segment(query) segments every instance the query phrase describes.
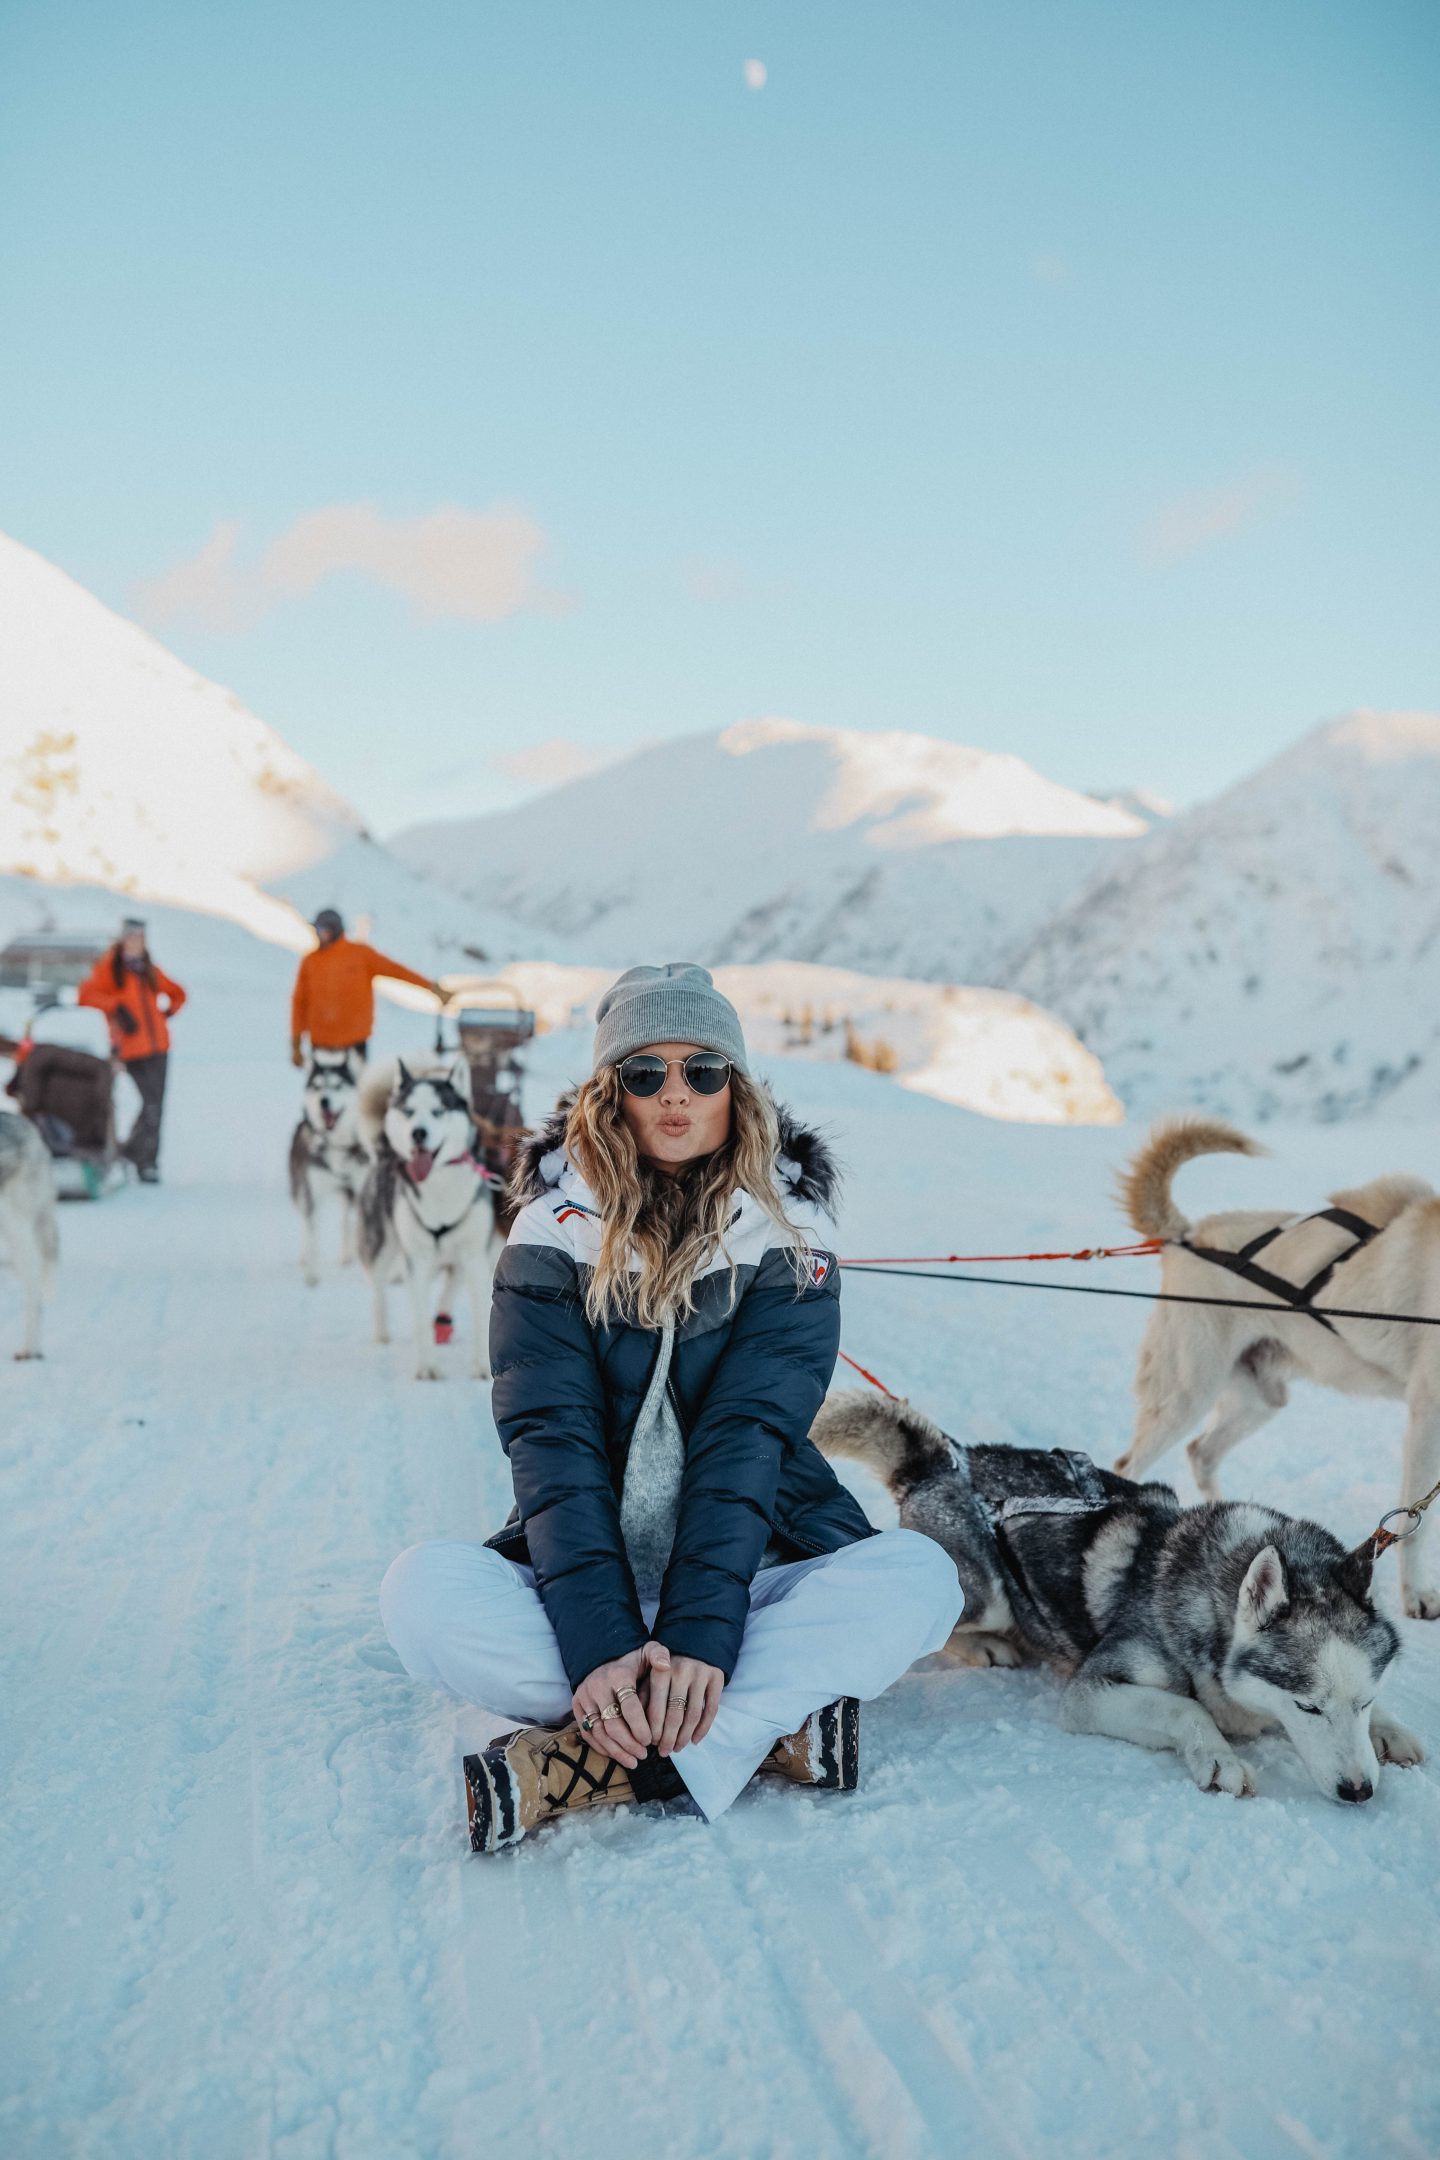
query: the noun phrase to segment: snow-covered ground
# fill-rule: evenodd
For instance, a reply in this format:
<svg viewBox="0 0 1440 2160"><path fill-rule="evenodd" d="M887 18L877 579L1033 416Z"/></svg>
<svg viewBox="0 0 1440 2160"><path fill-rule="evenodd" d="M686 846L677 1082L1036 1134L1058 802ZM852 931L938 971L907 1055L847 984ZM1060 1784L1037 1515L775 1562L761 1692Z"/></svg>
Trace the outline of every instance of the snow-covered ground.
<svg viewBox="0 0 1440 2160"><path fill-rule="evenodd" d="M1321 1799L1278 1740L1254 1747L1261 1796L1245 1803L1198 1793L1173 1761L1056 1730L1054 1683L1042 1675L916 1671L863 1716L863 1789L849 1797L757 1790L717 1825L623 1813L570 1824L492 1862L467 1855L458 1762L481 1720L400 1674L379 1629L374 1593L390 1556L427 1533L483 1536L507 1508L507 1477L481 1387L461 1377L427 1388L407 1378L404 1346L372 1347L361 1284L337 1273L307 1293L281 1176L296 1079L280 1059L285 1024L256 987L181 1016L163 1187L64 1211L62 1275L44 1365L0 1368L0 1669L5 1731L0 1848L0 2148L9 2160L250 2160L651 2151L700 2156L995 2155L1061 2160L1149 2152L1198 2160L1433 2155L1440 2146L1434 1863L1440 1816L1435 1768L1387 1773L1374 1805L1345 1809ZM776 1076L797 1109L827 1122L851 1168L841 1250L879 1252L1082 1245L1118 1229L1108 1189L1134 1130L990 1123L846 1065L787 1063ZM854 1277L846 1283L846 1348L964 1435L1119 1451L1143 1305ZM1309 1394L1231 1460L1230 1483L1359 1536L1397 1496L1398 1410ZM1413 1125L1273 1130L1274 1160L1196 1165L1180 1190L1193 1207L1265 1193L1298 1203L1389 1163L1422 1165L1433 1132ZM1388 1699L1433 1745L1440 1740L1440 1630L1402 1621L1404 1653ZM579 1060L575 1037L548 1035L535 1049L537 1104ZM387 1010L387 1044L427 1040L415 1018ZM15 1328L13 1282L0 1275L0 1340ZM1105 1278L1142 1287L1153 1264L1139 1260Z"/></svg>

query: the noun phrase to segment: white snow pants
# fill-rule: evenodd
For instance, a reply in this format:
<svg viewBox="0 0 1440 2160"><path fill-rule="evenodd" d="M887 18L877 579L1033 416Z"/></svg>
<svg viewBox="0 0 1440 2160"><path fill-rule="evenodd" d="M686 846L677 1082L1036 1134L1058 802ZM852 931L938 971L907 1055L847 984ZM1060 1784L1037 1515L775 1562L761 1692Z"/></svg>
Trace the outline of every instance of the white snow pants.
<svg viewBox="0 0 1440 2160"><path fill-rule="evenodd" d="M812 1559L760 1570L751 1586L750 1611L736 1666L709 1734L670 1758L703 1816L712 1820L729 1807L779 1736L796 1731L813 1711L840 1696L875 1698L919 1658L941 1648L961 1614L963 1599L954 1563L939 1545L919 1533L895 1528ZM380 1589L381 1616L391 1644L409 1673L511 1723L561 1725L572 1717L572 1691L531 1570L482 1545L437 1540L412 1546L391 1564ZM647 1627L653 1623L655 1607L641 1607Z"/></svg>

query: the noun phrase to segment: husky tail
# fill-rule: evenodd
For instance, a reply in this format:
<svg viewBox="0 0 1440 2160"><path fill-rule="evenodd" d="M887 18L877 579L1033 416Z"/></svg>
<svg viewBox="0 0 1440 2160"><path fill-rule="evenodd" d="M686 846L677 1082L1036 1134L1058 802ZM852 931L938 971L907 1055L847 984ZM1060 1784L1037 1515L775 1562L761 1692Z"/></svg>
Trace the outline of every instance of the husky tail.
<svg viewBox="0 0 1440 2160"><path fill-rule="evenodd" d="M385 1117L398 1076L398 1060L390 1058L372 1062L365 1067L360 1077L356 1100L356 1113L358 1134L361 1144L370 1156L376 1155Z"/></svg>
<svg viewBox="0 0 1440 2160"><path fill-rule="evenodd" d="M919 1483L952 1465L951 1442L937 1425L909 1403L858 1390L847 1390L827 1398L811 1427L810 1438L827 1458L844 1458L861 1463L880 1479L898 1502Z"/></svg>
<svg viewBox="0 0 1440 2160"><path fill-rule="evenodd" d="M1210 1153L1234 1153L1255 1156L1265 1152L1258 1144L1228 1124L1199 1113L1188 1113L1158 1123L1120 1178L1120 1198L1130 1224L1143 1237L1175 1241L1184 1236L1190 1225L1173 1200L1171 1186L1174 1176L1187 1162Z"/></svg>

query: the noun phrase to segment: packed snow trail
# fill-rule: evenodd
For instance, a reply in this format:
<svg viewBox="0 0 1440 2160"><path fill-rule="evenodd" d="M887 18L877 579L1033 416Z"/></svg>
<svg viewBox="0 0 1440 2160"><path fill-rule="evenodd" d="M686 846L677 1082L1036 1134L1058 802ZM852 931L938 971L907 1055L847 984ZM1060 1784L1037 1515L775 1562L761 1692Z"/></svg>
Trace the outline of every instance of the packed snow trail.
<svg viewBox="0 0 1440 2160"><path fill-rule="evenodd" d="M862 1790L851 1797L756 1789L717 1825L623 1812L567 1824L491 1862L467 1855L458 1761L484 1721L403 1677L378 1626L375 1589L392 1554L425 1534L485 1535L508 1506L508 1474L461 1339L438 1387L409 1379L405 1344L372 1346L363 1284L334 1270L307 1293L282 1172L299 1079L216 1016L178 1048L164 1187L64 1211L62 1274L43 1365L0 1368L0 1645L5 1741L0 1928L0 2150L11 2160L574 2154L577 2144L694 2156L1030 2156L1429 2156L1440 2147L1437 1769L1385 1772L1376 1802L1349 1810L1321 1799L1281 1740L1248 1747L1262 1791L1245 1804L1196 1792L1175 1760L1057 1730L1055 1683L1038 1674L916 1671L864 1714ZM1084 1245L1119 1230L1108 1188L1135 1131L1021 1128L983 1122L852 1069L788 1064L776 1078L799 1111L828 1123L850 1168L844 1242L861 1251ZM845 1286L846 1348L967 1437L1120 1451L1143 1308L853 1277ZM1228 1488L1320 1517L1354 1540L1397 1498L1401 1409L1308 1393L1226 1463ZM1181 1191L1196 1210L1227 1195L1305 1203L1372 1170L1424 1161L1424 1131L1362 1127L1276 1134L1270 1162L1195 1165ZM1435 1752L1440 1742L1440 1629L1401 1621L1404 1653L1385 1697ZM535 1104L581 1056L573 1038L536 1048ZM13 1279L0 1276L0 1339L16 1326ZM1395 1611L1394 1559L1380 1567L1383 1602ZM1141 1287L1155 1263L1132 1261L1119 1279ZM1160 1467L1188 1490L1180 1454Z"/></svg>

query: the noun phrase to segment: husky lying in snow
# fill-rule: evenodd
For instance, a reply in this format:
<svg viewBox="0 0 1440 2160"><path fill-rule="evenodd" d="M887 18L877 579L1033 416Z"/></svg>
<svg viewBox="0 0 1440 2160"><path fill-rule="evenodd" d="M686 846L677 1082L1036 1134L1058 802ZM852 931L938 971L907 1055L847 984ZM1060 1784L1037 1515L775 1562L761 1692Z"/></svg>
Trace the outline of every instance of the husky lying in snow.
<svg viewBox="0 0 1440 2160"><path fill-rule="evenodd" d="M404 1276L411 1291L417 1379L439 1378L431 1341L448 1341L454 1287L462 1279L469 1295L474 1333L474 1374L488 1379L488 1318L501 1188L489 1179L476 1157L468 1063L459 1058L424 1070L389 1061L367 1069L359 1090L358 1131L373 1160L360 1195L360 1256L373 1288L376 1341L389 1341L385 1285ZM441 1309L432 1313L432 1293L437 1277L441 1279Z"/></svg>
<svg viewBox="0 0 1440 2160"><path fill-rule="evenodd" d="M315 1223L318 1207L331 1198L338 1198L342 1210L341 1266L349 1265L355 1256L355 1210L370 1161L359 1141L357 1118L358 1084L363 1067L353 1052L313 1052L302 1098L302 1116L292 1137L289 1159L290 1192L303 1224L301 1265L304 1281L313 1287L319 1279Z"/></svg>
<svg viewBox="0 0 1440 2160"><path fill-rule="evenodd" d="M20 1279L24 1298L24 1324L21 1348L15 1353L18 1360L40 1359L42 1300L50 1293L58 1252L58 1232L51 1158L37 1130L27 1117L0 1111L0 1255L9 1256Z"/></svg>
<svg viewBox="0 0 1440 2160"><path fill-rule="evenodd" d="M1114 1467L1138 1478L1183 1435L1202 1426L1187 1448L1199 1488L1218 1498L1217 1467L1223 1456L1286 1405L1288 1377L1302 1377L1346 1393L1408 1400L1409 1418L1404 1451L1402 1500L1418 1500L1440 1477L1440 1328L1359 1320L1323 1321L1309 1311L1275 1312L1285 1285L1315 1288L1316 1306L1440 1315L1440 1196L1419 1178L1395 1174L1331 1196L1331 1213L1303 1217L1277 1210L1228 1211L1190 1225L1171 1199L1171 1180L1183 1164L1209 1152L1263 1153L1252 1140L1219 1121L1191 1116L1157 1126L1126 1173L1122 1190L1129 1219L1142 1236L1166 1239L1161 1287L1188 1295L1233 1297L1273 1308L1256 1311L1159 1304L1146 1330L1137 1373L1138 1418L1133 1441ZM1425 1553L1438 1505L1399 1548L1403 1610L1413 1618L1440 1619L1440 1582ZM1194 1248L1208 1248L1229 1260L1206 1259Z"/></svg>
<svg viewBox="0 0 1440 2160"><path fill-rule="evenodd" d="M951 1639L951 1654L973 1665L1043 1662L1070 1674L1061 1716L1066 1728L1178 1753L1197 1786L1242 1796L1255 1790L1250 1771L1230 1745L1279 1724L1293 1743L1325 1796L1358 1803L1373 1796L1380 1761L1406 1766L1423 1760L1422 1744L1375 1703L1376 1689L1398 1650L1397 1630L1371 1604L1369 1555L1347 1553L1324 1528L1252 1505L1219 1502L1184 1508L1168 1486L1134 1484L1077 1455L997 1446L962 1447L908 1404L850 1390L827 1399L810 1433L825 1455L859 1461L882 1479L898 1505L901 1525L934 1537L955 1561L965 1596L964 1616Z"/></svg>

